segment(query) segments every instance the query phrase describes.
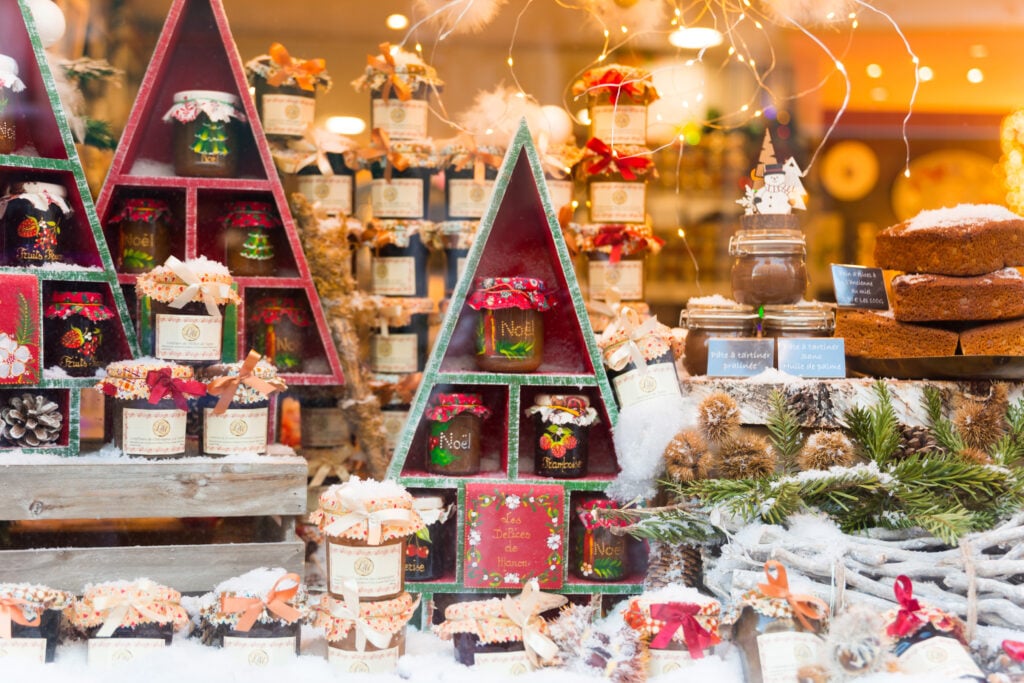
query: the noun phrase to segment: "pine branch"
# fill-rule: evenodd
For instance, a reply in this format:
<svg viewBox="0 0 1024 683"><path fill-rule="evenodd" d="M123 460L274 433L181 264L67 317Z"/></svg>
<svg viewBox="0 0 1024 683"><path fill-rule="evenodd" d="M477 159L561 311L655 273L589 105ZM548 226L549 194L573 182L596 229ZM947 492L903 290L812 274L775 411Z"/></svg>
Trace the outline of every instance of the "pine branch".
<svg viewBox="0 0 1024 683"><path fill-rule="evenodd" d="M886 464L893 456L899 448L901 441L898 418L892 405L891 397L885 384L880 379L873 386L878 400L869 409L855 406L846 412L845 420L855 440L866 457L880 465Z"/></svg>
<svg viewBox="0 0 1024 683"><path fill-rule="evenodd" d="M694 509L688 502L657 508L627 507L620 509L604 509L600 511L601 516L626 521L630 523L627 527L611 527L616 534L621 531L639 539L647 539L673 544L701 544L719 540L723 538L721 531L710 522L708 515L698 508Z"/></svg>
<svg viewBox="0 0 1024 683"><path fill-rule="evenodd" d="M766 424L769 434L770 443L780 457L786 469L793 469L793 462L795 457L800 450L804 442L801 426L796 415L789 407L784 393L780 390L774 388L769 397L770 406Z"/></svg>
<svg viewBox="0 0 1024 683"><path fill-rule="evenodd" d="M924 391L924 396L923 400L928 420L928 428L937 444L949 453L959 453L965 450L967 446L952 421L943 416L941 393L935 386L925 386Z"/></svg>

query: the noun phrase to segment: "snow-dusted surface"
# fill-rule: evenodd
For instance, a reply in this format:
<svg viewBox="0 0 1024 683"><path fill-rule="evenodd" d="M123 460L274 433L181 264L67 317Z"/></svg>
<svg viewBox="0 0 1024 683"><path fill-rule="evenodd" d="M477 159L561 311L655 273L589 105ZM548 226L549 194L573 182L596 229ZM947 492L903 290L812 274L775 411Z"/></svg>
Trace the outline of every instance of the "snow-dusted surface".
<svg viewBox="0 0 1024 683"><path fill-rule="evenodd" d="M255 464L285 459L305 462L291 447L281 444L268 444L266 455L254 452L233 454L221 457L199 456L176 457L157 460L141 457L131 457L126 455L112 443L108 443L98 451L91 453L74 456L63 456L46 453L26 453L20 449L6 450L0 455L0 467L16 465L69 464L84 464L168 463Z"/></svg>
<svg viewBox="0 0 1024 683"><path fill-rule="evenodd" d="M1019 216L1003 206L991 204L961 204L954 207L922 211L908 222L906 230L911 230L937 228L991 221L996 222L1019 219Z"/></svg>

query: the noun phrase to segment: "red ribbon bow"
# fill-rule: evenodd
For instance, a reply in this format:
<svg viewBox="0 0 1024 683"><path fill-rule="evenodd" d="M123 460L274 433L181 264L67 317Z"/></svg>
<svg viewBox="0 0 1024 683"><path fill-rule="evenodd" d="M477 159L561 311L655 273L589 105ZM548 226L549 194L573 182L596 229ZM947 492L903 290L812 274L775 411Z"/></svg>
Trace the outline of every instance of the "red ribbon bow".
<svg viewBox="0 0 1024 683"><path fill-rule="evenodd" d="M0 639L9 640L12 638L12 622L21 625L31 627L38 627L42 621L38 615L34 620L28 620L24 614L24 607L30 604L28 601L18 598L0 598Z"/></svg>
<svg viewBox="0 0 1024 683"><path fill-rule="evenodd" d="M764 595L771 598L778 598L786 600L796 617L805 630L812 632L817 630L810 624L809 619L821 621L828 612L828 607L823 600L814 596L790 593L786 568L776 560L768 560L764 566L765 573L768 583L757 585ZM771 571L775 572L774 577Z"/></svg>
<svg viewBox="0 0 1024 683"><path fill-rule="evenodd" d="M268 84L275 87L280 86L290 78L294 78L297 85L304 90L311 91L315 90L316 77L326 69L325 61L321 58L306 60L292 58L285 47L279 43L273 43L269 50L269 56L277 69L269 74L266 79Z"/></svg>
<svg viewBox="0 0 1024 683"><path fill-rule="evenodd" d="M166 396L170 395L177 408L183 411L187 411L188 405L185 393L197 397L206 394L206 388L204 384L196 380L177 379L172 377L172 370L168 368L162 368L158 370L151 370L147 373L146 382L150 389L149 403L155 405Z"/></svg>
<svg viewBox="0 0 1024 683"><path fill-rule="evenodd" d="M235 627L237 631L248 632L265 609L275 614L288 623L293 623L301 617L301 612L287 603L294 598L301 582L301 577L294 573L288 573L279 578L268 594L265 601L258 598L240 597L221 595L221 611L225 613L242 613ZM282 582L290 582L295 585L283 590L278 590Z"/></svg>
<svg viewBox="0 0 1024 683"><path fill-rule="evenodd" d="M586 144L586 149L595 154L597 158L589 161L586 165L586 172L590 175L600 174L606 170L619 173L624 180L632 181L637 179L637 172L646 172L653 163L651 159L643 156L634 156L620 157L617 151L598 138L591 138Z"/></svg>
<svg viewBox="0 0 1024 683"><path fill-rule="evenodd" d="M900 606L896 620L887 627L887 634L893 637L905 637L914 631L925 622L916 613L921 610L920 602L913 598L913 588L911 579L905 575L899 575L896 580L894 586L894 594Z"/></svg>
<svg viewBox="0 0 1024 683"><path fill-rule="evenodd" d="M1024 642L1020 641L1004 640L1001 645L1005 653L1012 659L1017 662L1021 662L1024 661Z"/></svg>
<svg viewBox="0 0 1024 683"><path fill-rule="evenodd" d="M609 90L609 98L612 103L617 105L620 96L625 93L635 102L641 102L645 86L641 80L632 79L627 80L624 74L615 69L609 69L595 82L588 89L595 90Z"/></svg>
<svg viewBox="0 0 1024 683"><path fill-rule="evenodd" d="M694 615L699 613L701 606L694 603L685 603L671 602L651 605L651 618L665 623L650 642L650 647L657 649L663 649L668 646L677 630L682 628L684 639L692 659L699 659L704 657L704 650L715 644L715 637L698 622Z"/></svg>
<svg viewBox="0 0 1024 683"><path fill-rule="evenodd" d="M392 89L397 95L400 101L408 101L412 95L411 88L396 74L396 63L394 57L391 53L391 45L387 41L378 45L381 52L380 57L367 55L367 63L369 67L383 72L388 76L381 93L381 98L384 102L388 102Z"/></svg>

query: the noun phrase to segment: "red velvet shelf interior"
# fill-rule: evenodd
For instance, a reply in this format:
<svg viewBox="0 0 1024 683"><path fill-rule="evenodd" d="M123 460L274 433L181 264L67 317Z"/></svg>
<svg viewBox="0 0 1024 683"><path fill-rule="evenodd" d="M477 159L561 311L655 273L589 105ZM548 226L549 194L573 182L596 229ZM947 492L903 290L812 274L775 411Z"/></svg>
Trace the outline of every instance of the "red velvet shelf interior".
<svg viewBox="0 0 1024 683"><path fill-rule="evenodd" d="M102 353L107 362L111 362L129 359L133 357L124 329L131 321L124 321L119 325L117 321L118 313L110 284L106 282L94 282L51 280L42 281L41 297L44 313L53 291L96 292L101 293L105 305L115 312L115 317L111 319L112 324L108 325L108 335L102 342ZM59 325L63 323L58 319L49 319L43 315L42 320L44 333L51 325Z"/></svg>

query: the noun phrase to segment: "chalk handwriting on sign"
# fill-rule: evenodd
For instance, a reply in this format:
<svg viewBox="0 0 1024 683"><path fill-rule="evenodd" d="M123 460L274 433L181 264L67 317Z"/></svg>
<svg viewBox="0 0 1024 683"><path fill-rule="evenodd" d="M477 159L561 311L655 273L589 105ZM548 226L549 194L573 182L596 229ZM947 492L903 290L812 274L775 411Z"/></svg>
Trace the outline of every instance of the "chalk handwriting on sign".
<svg viewBox="0 0 1024 683"><path fill-rule="evenodd" d="M882 269L849 265L832 264L831 266L837 305L841 307L881 310L887 310L889 306Z"/></svg>
<svg viewBox="0 0 1024 683"><path fill-rule="evenodd" d="M778 369L789 374L801 377L826 378L842 378L846 376L844 340L840 338L779 338L777 342L778 346Z"/></svg>
<svg viewBox="0 0 1024 683"><path fill-rule="evenodd" d="M759 374L763 371L774 367L774 339L747 339L713 338L708 340L708 376L727 377L750 377Z"/></svg>

